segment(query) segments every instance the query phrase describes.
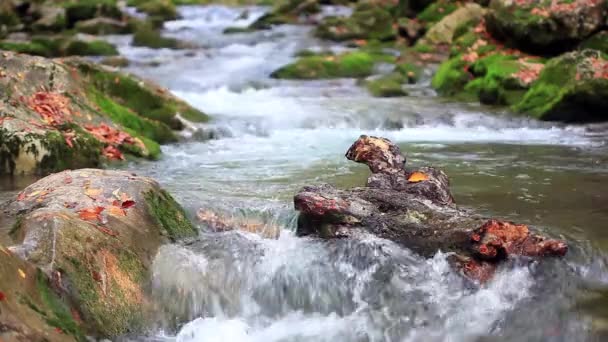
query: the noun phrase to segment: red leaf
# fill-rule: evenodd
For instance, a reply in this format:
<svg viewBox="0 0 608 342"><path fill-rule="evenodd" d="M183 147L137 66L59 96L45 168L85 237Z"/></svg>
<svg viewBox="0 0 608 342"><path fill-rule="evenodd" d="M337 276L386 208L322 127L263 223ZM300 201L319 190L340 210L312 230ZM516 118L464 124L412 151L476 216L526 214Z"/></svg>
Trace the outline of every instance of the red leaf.
<svg viewBox="0 0 608 342"><path fill-rule="evenodd" d="M100 206L95 207L85 208L78 211L79 217L84 220L89 221L101 221L101 217L100 216L101 212L105 210L105 208Z"/></svg>
<svg viewBox="0 0 608 342"><path fill-rule="evenodd" d="M1 291L0 292L0 302L5 300L6 299L6 295Z"/></svg>
<svg viewBox="0 0 608 342"><path fill-rule="evenodd" d="M122 207L123 209L127 209L133 207L136 203L136 202L132 200L128 200L123 202L122 203Z"/></svg>
<svg viewBox="0 0 608 342"><path fill-rule="evenodd" d="M21 201L25 200L26 196L25 192L22 192L18 195L17 200L17 201Z"/></svg>
<svg viewBox="0 0 608 342"><path fill-rule="evenodd" d="M109 145L103 149L103 152L104 156L111 160L125 160L125 159L121 151L115 147L111 145Z"/></svg>

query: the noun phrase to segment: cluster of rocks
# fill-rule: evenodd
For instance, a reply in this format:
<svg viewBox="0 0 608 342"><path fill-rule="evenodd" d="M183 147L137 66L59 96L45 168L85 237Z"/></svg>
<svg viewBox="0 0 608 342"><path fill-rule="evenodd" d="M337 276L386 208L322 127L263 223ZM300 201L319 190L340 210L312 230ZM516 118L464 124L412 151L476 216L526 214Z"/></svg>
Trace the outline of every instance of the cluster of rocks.
<svg viewBox="0 0 608 342"><path fill-rule="evenodd" d="M483 1L357 1L351 15L342 17L331 16L315 19L315 35L322 39L345 42L357 50L337 56L327 52L304 54L295 62L276 71L273 75L280 78L303 79L348 77L365 78L364 84L374 96L390 97L408 95L406 84L417 82L430 64L441 63L432 78L432 85L439 94L461 101L478 101L485 104L510 106L512 110L544 120L575 122L606 121L607 105L603 91L608 88L608 4L604 1L590 0L526 1L499 0ZM310 23L310 14L318 11L321 1L308 1L306 6L280 6L251 26L250 29L264 29L276 24L300 22ZM394 64L392 72L370 76L374 64ZM367 56L365 63L348 63L350 54Z"/></svg>

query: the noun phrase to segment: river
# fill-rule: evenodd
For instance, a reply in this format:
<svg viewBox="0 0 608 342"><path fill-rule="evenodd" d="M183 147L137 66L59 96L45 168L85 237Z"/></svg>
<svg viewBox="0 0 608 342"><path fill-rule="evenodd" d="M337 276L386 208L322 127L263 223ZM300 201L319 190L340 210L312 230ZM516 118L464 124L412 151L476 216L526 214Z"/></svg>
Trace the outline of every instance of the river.
<svg viewBox="0 0 608 342"><path fill-rule="evenodd" d="M132 163L125 167L157 179L193 214L202 208L281 228L280 238L273 240L246 233L211 233L202 228L200 239L185 245L162 246L153 266L152 292L164 305L162 323L144 337L129 337L135 341L273 342L294 341L590 341L608 338L608 296L602 294L608 286L608 125L571 126L539 122L495 108L449 102L433 95L428 79L410 89L411 97L392 99L372 98L352 80L308 81L285 81L269 79L269 73L294 59L294 54L303 49L345 49L313 38L309 27L283 26L264 32L222 35L227 26L245 26L263 13L264 8L248 7L249 18L239 19L245 8L207 7L182 7L183 20L166 23L166 33L202 45L194 52L130 48L128 37L109 37L133 63L127 71L155 80L213 117L212 123L198 127L192 141L163 147L162 161ZM380 135L399 143L410 165L433 165L444 169L449 174L457 203L488 215L526 223L547 235L568 239L571 248L566 258L529 264L511 264L501 269L494 280L480 288L467 283L450 269L441 250L429 261L387 241L370 236L356 240L327 242L294 236L295 220L292 197L303 185L327 182L343 187L363 185L368 174L366 167L346 161L343 153L360 134ZM3 198L26 185L29 179L3 183ZM211 135L216 139L195 141Z"/></svg>

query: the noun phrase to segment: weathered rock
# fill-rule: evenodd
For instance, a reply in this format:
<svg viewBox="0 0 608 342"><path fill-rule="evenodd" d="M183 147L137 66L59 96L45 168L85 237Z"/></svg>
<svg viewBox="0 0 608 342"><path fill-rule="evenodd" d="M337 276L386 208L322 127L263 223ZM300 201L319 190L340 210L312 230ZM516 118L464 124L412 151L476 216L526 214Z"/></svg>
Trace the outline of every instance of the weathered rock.
<svg viewBox="0 0 608 342"><path fill-rule="evenodd" d="M538 78L520 102L515 105L513 109L543 120L574 122L608 121L608 62L598 50L582 50L568 53L550 60L540 74Z"/></svg>
<svg viewBox="0 0 608 342"><path fill-rule="evenodd" d="M330 40L341 41L355 39L373 39L382 41L391 40L396 37L396 32L393 26L393 19L390 13L381 5L373 5L366 3L358 6L350 17L327 17L316 28L315 35L321 38Z"/></svg>
<svg viewBox="0 0 608 342"><path fill-rule="evenodd" d="M84 338L70 311L70 307L62 302L56 294L50 289L47 277L34 266L16 256L0 243L0 340L7 342L17 342L26 341L37 342L74 341Z"/></svg>
<svg viewBox="0 0 608 342"><path fill-rule="evenodd" d="M608 6L607 2L598 0L590 1L586 0L564 1L532 1L492 0L486 20L489 31L496 37L507 42L512 45L524 50L541 54L549 54L566 51L570 49L593 33L605 26Z"/></svg>
<svg viewBox="0 0 608 342"><path fill-rule="evenodd" d="M427 31L423 39L429 44L448 44L452 43L452 40L457 29L468 22L477 22L482 18L485 13L485 9L474 3L469 3L459 8L436 23Z"/></svg>
<svg viewBox="0 0 608 342"><path fill-rule="evenodd" d="M64 8L47 4L43 4L38 11L40 18L35 21L30 27L35 31L48 31L55 32L60 31L66 28L66 11Z"/></svg>
<svg viewBox="0 0 608 342"><path fill-rule="evenodd" d="M94 336L103 337L113 337L143 330L153 308L153 299L145 292L152 260L159 246L163 243L194 236L198 233L186 216L182 208L153 180L126 172L91 169L60 172L44 178L23 190L14 201L9 202L3 209L4 220L9 219L15 221L9 233L15 244L9 248L11 252L42 270L51 280L52 288L62 299L59 303L65 302L75 309L74 315L82 319L74 326ZM1 274L2 280L9 274Z"/></svg>
<svg viewBox="0 0 608 342"><path fill-rule="evenodd" d="M325 238L346 237L364 230L397 243L427 257L431 256L439 250L454 252L456 256L452 258L455 263L467 276L480 281L489 279L495 268L506 258L518 256L533 257L564 255L568 250L564 241L552 240L531 233L526 226L488 219L457 207L450 192L448 177L440 170L428 167L413 170L405 168L405 158L401 155L398 147L387 139L363 136L346 153L347 159L367 164L372 172L366 187L342 190L326 185L305 187L294 198L295 208L300 212L297 233L301 235L315 235Z"/></svg>
<svg viewBox="0 0 608 342"><path fill-rule="evenodd" d="M155 159L161 154L158 144L176 141L177 137L171 128L178 129L183 128L182 119L193 121L204 121L206 116L153 83L111 70L82 59L51 60L37 57L4 52L0 56L0 174L45 174L71 168L97 167L107 160L123 159L122 155Z"/></svg>

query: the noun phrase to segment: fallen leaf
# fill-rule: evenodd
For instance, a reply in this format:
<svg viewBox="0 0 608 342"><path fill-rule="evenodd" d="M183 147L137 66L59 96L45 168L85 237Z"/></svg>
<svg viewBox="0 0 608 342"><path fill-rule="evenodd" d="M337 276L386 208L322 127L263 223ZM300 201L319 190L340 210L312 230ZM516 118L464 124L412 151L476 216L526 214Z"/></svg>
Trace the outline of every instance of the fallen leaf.
<svg viewBox="0 0 608 342"><path fill-rule="evenodd" d="M20 192L17 198L17 201L21 201L25 200L26 196L25 192L21 192L21 194Z"/></svg>
<svg viewBox="0 0 608 342"><path fill-rule="evenodd" d="M97 207L91 207L82 209L78 211L79 217L84 220L89 221L94 221L96 220L101 221L101 217L100 216L101 212L105 210L105 208L100 206L95 206Z"/></svg>
<svg viewBox="0 0 608 342"><path fill-rule="evenodd" d="M93 199L97 199L103 192L103 189L93 188L89 188L85 189L85 195Z"/></svg>
<svg viewBox="0 0 608 342"><path fill-rule="evenodd" d="M64 179L64 184L71 184L73 180L71 176L66 176Z"/></svg>
<svg viewBox="0 0 608 342"><path fill-rule="evenodd" d="M429 179L429 178L425 173L416 171L411 174L410 175L408 178L408 182L415 183L425 181Z"/></svg>
<svg viewBox="0 0 608 342"><path fill-rule="evenodd" d="M123 201L121 206L123 209L127 209L133 207L136 203L136 202L132 200Z"/></svg>
<svg viewBox="0 0 608 342"><path fill-rule="evenodd" d="M4 301L6 298L5 294L1 291L0 292L0 302Z"/></svg>
<svg viewBox="0 0 608 342"><path fill-rule="evenodd" d="M109 215L111 215L117 217L125 216L127 215L126 211L122 208L117 206L112 206L107 209Z"/></svg>
<svg viewBox="0 0 608 342"><path fill-rule="evenodd" d="M26 274L23 270L19 269L18 268L18 272L21 278L25 279L26 278Z"/></svg>

